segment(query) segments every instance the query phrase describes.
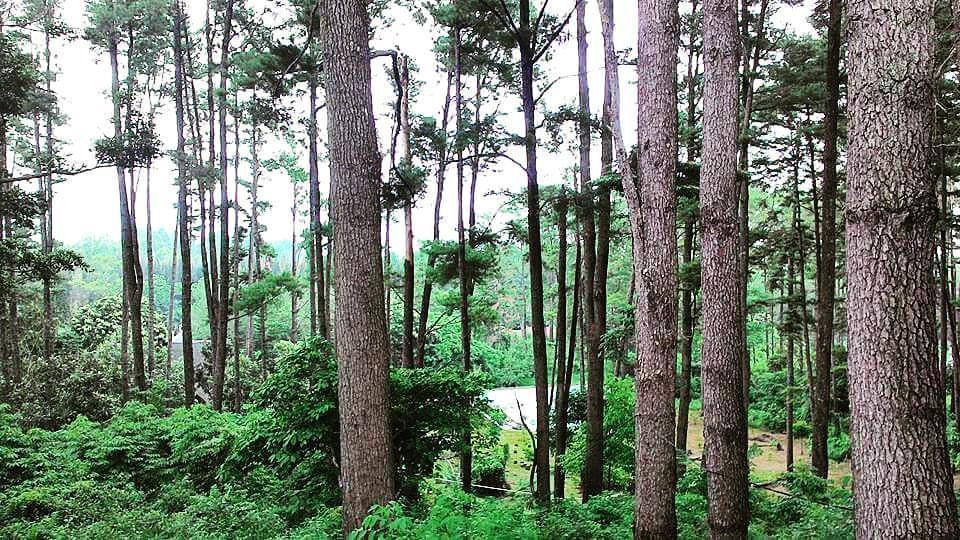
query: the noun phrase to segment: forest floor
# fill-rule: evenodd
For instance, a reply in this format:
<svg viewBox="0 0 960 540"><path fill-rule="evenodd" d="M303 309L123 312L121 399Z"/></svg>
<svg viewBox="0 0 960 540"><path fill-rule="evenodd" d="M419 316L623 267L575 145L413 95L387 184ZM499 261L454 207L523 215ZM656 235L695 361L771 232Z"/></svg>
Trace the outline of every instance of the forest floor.
<svg viewBox="0 0 960 540"><path fill-rule="evenodd" d="M751 454L752 473L764 481L773 479L786 470L786 435L753 428L748 428L749 445L756 448ZM509 446L509 455L506 474L507 481L512 489L526 489L529 485L530 464L532 459L531 440L525 430L504 429L502 433L502 441ZM692 458L698 459L703 453L703 421L699 410L691 410L688 437L688 454ZM829 478L839 486L843 478L851 475L850 462L830 462ZM809 441L805 439L796 439L794 447L794 458L796 463L809 463ZM579 478L575 475L568 475L566 479L566 493L573 494L579 492Z"/></svg>

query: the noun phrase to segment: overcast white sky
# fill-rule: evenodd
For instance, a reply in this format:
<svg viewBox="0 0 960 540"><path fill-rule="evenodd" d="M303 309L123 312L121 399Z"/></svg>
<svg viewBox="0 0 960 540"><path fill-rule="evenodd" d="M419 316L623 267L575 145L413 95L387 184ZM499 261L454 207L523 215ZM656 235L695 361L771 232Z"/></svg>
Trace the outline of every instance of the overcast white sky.
<svg viewBox="0 0 960 540"><path fill-rule="evenodd" d="M113 130L110 124L109 65L104 55L90 48L87 42L79 39L68 43L56 43L54 62L60 71L54 87L59 97L62 112L68 116L67 125L57 128L56 137L65 141L73 163L90 165L95 161L92 150L94 140ZM56 187L54 235L69 245L87 237L119 237L119 216L116 177L112 169L102 169L71 178ZM419 98L411 107L414 113L439 117L445 89L443 75L437 68L432 50L438 31L417 24L399 9L393 9L394 25L380 32L371 47L399 49L413 58L420 68L417 76L423 83ZM576 40L569 39L557 45L552 59L544 64L545 80L560 78L543 101L548 108L576 103ZM272 204L264 217L267 241L289 240L291 233L290 212L291 190L285 173L264 172L262 196ZM176 218L176 175L174 165L165 158L154 165L152 173L153 221L155 229L172 229ZM599 114L602 103L602 48L596 2L588 1L587 15L592 112ZM381 153L388 153L393 93L381 58L374 66L374 106L381 138ZM504 159L497 169L484 173L477 194L493 191L521 189L526 180L521 170ZM636 48L636 2L617 2L617 49ZM565 170L576 161L571 152L552 155L540 151L541 184L560 183ZM623 121L628 144L632 143L636 120L633 69L622 68ZM797 32L812 32L807 20L813 2L807 0L797 8L783 8L773 17L776 26L788 25ZM414 224L417 241L430 236L434 193L433 183L415 211ZM168 151L175 145L175 128L171 105L165 104L156 125ZM70 25L79 29L85 25L84 0L63 0L63 19ZM503 96L499 108L508 114L507 127L515 132L522 127L518 101L511 96ZM445 236L453 237L456 209L453 189L448 189L443 211ZM496 211L503 201L496 197L479 197L478 211L482 217ZM186 0L195 22L201 20L204 2L197 0ZM275 143L268 146L262 157L271 157L284 150L285 145ZM144 195L137 198L140 225L145 224ZM391 245L401 246L401 226L393 227ZM327 165L320 162L322 191L327 191ZM553 10L568 9L572 1L550 2ZM325 140L325 118L321 117L321 140ZM247 166L241 165L241 177L250 178ZM306 147L301 154L306 169ZM523 155L514 151L518 160ZM597 147L594 159L599 160Z"/></svg>

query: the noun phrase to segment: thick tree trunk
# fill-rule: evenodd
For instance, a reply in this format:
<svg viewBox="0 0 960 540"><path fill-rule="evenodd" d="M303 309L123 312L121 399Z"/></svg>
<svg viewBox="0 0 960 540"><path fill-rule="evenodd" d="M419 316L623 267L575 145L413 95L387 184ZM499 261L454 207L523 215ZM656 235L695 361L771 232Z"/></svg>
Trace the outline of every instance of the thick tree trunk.
<svg viewBox="0 0 960 540"><path fill-rule="evenodd" d="M878 3L859 0L848 2L849 144L846 246L847 254L850 404L856 534L861 538L881 534L894 537L956 537L960 534L945 435L944 394L937 375L934 262L937 213L936 183L931 168L935 78L934 0L885 0Z"/></svg>
<svg viewBox="0 0 960 540"><path fill-rule="evenodd" d="M371 73L368 57L370 33L366 2L359 0L340 1L321 0L319 12L323 21L322 44L328 102L328 123L332 195L332 216L337 265L336 280L337 302L336 319L340 415L341 482L343 492L343 521L345 534L357 528L372 505L386 502L394 497L393 454L389 421L389 368L387 324L382 308L384 295L383 273L379 258L380 240L380 161L372 108Z"/></svg>
<svg viewBox="0 0 960 540"><path fill-rule="evenodd" d="M720 0L705 4L703 23L705 75L703 101L703 166L701 176L700 206L703 230L702 251L703 342L701 355L705 445L703 466L707 474L709 527L713 537L745 537L749 520L746 420L742 373L744 346L744 314L739 305L729 301L730 292L740 290L742 280L738 246L738 193L741 187L737 177L737 73L741 49L738 37L736 4L734 0Z"/></svg>
<svg viewBox="0 0 960 540"><path fill-rule="evenodd" d="M816 377L812 418L812 466L817 475L826 478L828 470L827 444L832 370L833 333L836 271L836 233L837 159L840 76L839 72L841 37L841 0L828 0L828 18L825 75L825 96L823 167L821 231L821 245L817 281L817 330L815 364Z"/></svg>
<svg viewBox="0 0 960 540"><path fill-rule="evenodd" d="M675 502L676 482L676 453L671 443L675 436L674 398L677 349L677 291L676 176L678 145L677 66L679 41L678 0L646 0L639 3L638 69L639 149L637 156L639 181L632 173L619 122L619 80L611 78L614 143L631 219L636 287L635 319L637 360L635 369L636 405L635 465L636 469L634 535L638 537L675 537L677 533Z"/></svg>

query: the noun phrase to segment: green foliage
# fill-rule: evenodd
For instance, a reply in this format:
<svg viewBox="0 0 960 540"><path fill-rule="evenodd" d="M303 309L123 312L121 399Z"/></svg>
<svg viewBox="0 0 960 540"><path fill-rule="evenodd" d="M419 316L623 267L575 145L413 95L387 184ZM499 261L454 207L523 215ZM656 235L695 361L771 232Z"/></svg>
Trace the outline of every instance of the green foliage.
<svg viewBox="0 0 960 540"><path fill-rule="evenodd" d="M786 420L785 399L788 389L786 385L786 375L784 371L760 371L753 374L751 378L751 398L748 418L750 425L770 431L781 432L786 429ZM790 389L793 393L794 433L796 437L804 437L810 434L808 405L802 391L805 380L798 377L794 387Z"/></svg>
<svg viewBox="0 0 960 540"><path fill-rule="evenodd" d="M634 387L632 379L624 378L614 378L606 383L604 395L604 420L603 431L605 468L605 483L612 489L626 490L633 484L634 470L634 436L635 432L634 409ZM586 451L586 425L582 424L574 431L562 464L569 474L579 474L583 468Z"/></svg>
<svg viewBox="0 0 960 540"><path fill-rule="evenodd" d="M336 363L330 345L319 338L311 338L293 347L279 358L274 372L252 397L254 407L248 418L249 429L242 433L223 470L224 480L238 479L261 468L272 471L283 482L285 494L283 512L297 522L321 507L338 502L339 424ZM459 449L463 428L480 424L489 416L489 408L482 400L486 380L479 374L463 375L458 369L412 370L395 369L391 373L391 421L396 460L396 484L407 496L416 497L419 481L432 472L433 466L442 451Z"/></svg>
<svg viewBox="0 0 960 540"><path fill-rule="evenodd" d="M21 51L14 38L7 33L1 33L0 38L0 118L5 119L21 113L30 93L40 80L33 58ZM0 176L5 176L7 171L0 171Z"/></svg>
<svg viewBox="0 0 960 540"><path fill-rule="evenodd" d="M73 352L94 350L103 345L108 341L119 342L122 323L122 296L117 295L102 298L92 303L84 305L76 309L67 326L58 337L64 350ZM153 343L155 347L162 348L166 346L166 324L162 313L155 313L154 318ZM150 343L150 338L145 335L145 343ZM145 332L150 331L145 327Z"/></svg>

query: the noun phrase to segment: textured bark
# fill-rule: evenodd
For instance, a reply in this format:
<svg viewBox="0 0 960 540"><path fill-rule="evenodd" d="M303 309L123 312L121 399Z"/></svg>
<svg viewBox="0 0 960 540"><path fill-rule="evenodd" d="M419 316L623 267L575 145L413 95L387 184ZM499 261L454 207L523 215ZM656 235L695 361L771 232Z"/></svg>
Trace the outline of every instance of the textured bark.
<svg viewBox="0 0 960 540"><path fill-rule="evenodd" d="M836 271L836 207L837 185L837 153L839 110L839 72L841 37L841 0L828 0L828 18L826 60L825 67L824 147L822 157L824 170L821 191L822 210L820 224L820 245L817 279L817 331L815 360L816 376L812 413L812 465L816 474L826 479L829 463L827 452L827 430L830 413L830 403Z"/></svg>
<svg viewBox="0 0 960 540"><path fill-rule="evenodd" d="M677 347L677 294L676 177L678 138L677 75L679 36L678 0L644 0L639 3L638 54L638 105L639 111L638 176L633 178L619 123L619 82L611 78L614 144L630 214L634 244L634 271L636 278L635 316L637 361L634 372L636 389L635 492L634 536L641 538L676 538L677 526L675 504L676 472L674 400Z"/></svg>
<svg viewBox="0 0 960 540"><path fill-rule="evenodd" d="M854 514L857 536L945 538L960 535L945 436L944 394L937 375L934 264L937 211L936 182L931 169L934 116L935 63L934 0L850 0L848 5L849 140L846 244L847 248L849 363Z"/></svg>
<svg viewBox="0 0 960 540"><path fill-rule="evenodd" d="M341 483L343 492L343 523L346 534L358 527L372 505L383 503L394 498L393 455L389 422L389 366L387 327L383 309L384 287L380 257L380 161L372 108L371 73L368 57L370 28L365 0L320 0L322 46L328 102L328 123L336 272L336 320L340 416Z"/></svg>
<svg viewBox="0 0 960 540"><path fill-rule="evenodd" d="M587 41L581 12L585 9L581 2L578 6L579 95L580 115L579 127L580 145L580 166L579 170L580 194L580 208L582 232L582 253L583 261L582 282L583 341L585 348L586 386L587 406L586 449L581 480L582 498L584 502L592 496L600 493L603 488L603 459L604 365L599 349L600 337L596 314L595 278L597 263L595 207L595 198L590 182L592 178L590 158L589 89L587 81L588 68L586 59ZM600 2L601 12L613 14L612 3ZM605 116L609 118L609 103L605 104ZM610 83L605 81L605 88L609 89Z"/></svg>
<svg viewBox="0 0 960 540"><path fill-rule="evenodd" d="M537 163L537 125L535 120L534 73L537 52L535 46L532 12L529 0L520 0L518 39L520 55L521 98L525 131L525 149L527 186L527 214L531 303L531 315L536 403L536 444L534 462L536 478L535 497L540 504L549 504L550 498L548 378L545 327L542 248L540 221L540 204Z"/></svg>
<svg viewBox="0 0 960 540"><path fill-rule="evenodd" d="M220 247L218 264L220 277L216 291L217 317L215 338L217 342L214 351L214 368L213 407L217 410L222 410L228 347L227 343L230 300L230 248L229 209L231 205L228 192L227 102L227 82L229 78L229 55L233 18L233 0L226 0L223 16L223 27L219 66L219 89L217 93L219 149L219 185L220 189L219 240ZM295 322L291 333L295 334Z"/></svg>
<svg viewBox="0 0 960 540"><path fill-rule="evenodd" d="M703 336L701 358L705 448L703 465L707 475L708 499L708 519L711 536L719 538L745 538L749 517L746 442L746 415L743 394L742 368L744 348L743 315L738 302L730 302L730 291L739 291L741 281L738 242L738 193L741 187L737 177L737 73L741 48L738 37L736 4L734 0L710 0L704 5L703 40L705 73L703 101L703 164L701 176L700 208L703 231L702 260Z"/></svg>
<svg viewBox="0 0 960 540"><path fill-rule="evenodd" d="M181 315L185 406L190 407L195 402L195 378L194 374L191 311L192 296L191 292L192 278L191 274L190 233L188 202L189 179L187 175L184 128L185 91L184 86L184 58L182 42L184 35L184 22L185 18L180 1L175 0L174 25L175 100L177 133L177 147L176 158L178 173L178 209L179 243L181 258Z"/></svg>

